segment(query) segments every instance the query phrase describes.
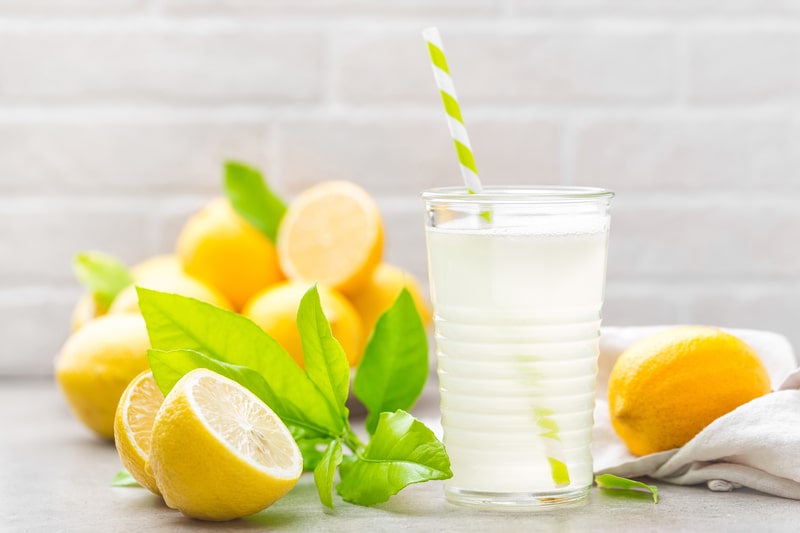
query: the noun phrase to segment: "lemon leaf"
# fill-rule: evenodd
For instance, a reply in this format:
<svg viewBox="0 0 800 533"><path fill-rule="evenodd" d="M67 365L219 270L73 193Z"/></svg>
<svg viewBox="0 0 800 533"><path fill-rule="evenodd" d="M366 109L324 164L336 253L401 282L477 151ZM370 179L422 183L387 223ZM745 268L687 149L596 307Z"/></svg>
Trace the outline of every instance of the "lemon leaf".
<svg viewBox="0 0 800 533"><path fill-rule="evenodd" d="M345 404L349 389L349 364L344 351L338 341L333 337L330 325L321 307L318 291L316 285L307 291L301 300L297 315L297 325L300 333L303 350L306 373L324 397L334 414L345 419L347 418Z"/></svg>
<svg viewBox="0 0 800 533"><path fill-rule="evenodd" d="M303 457L303 470L306 472L313 471L322 459L325 452L332 439L328 437L315 438L298 435L297 429L302 429L295 426L288 426L294 437Z"/></svg>
<svg viewBox="0 0 800 533"><path fill-rule="evenodd" d="M118 293L134 281L125 264L117 258L111 255L95 251L78 252L73 258L73 270L80 283L93 292L97 301L104 309L108 308Z"/></svg>
<svg viewBox="0 0 800 533"><path fill-rule="evenodd" d="M294 404L291 400L279 396L261 375L248 367L230 364L213 359L193 350L179 350L163 351L150 349L148 353L148 359L156 382L164 395L189 371L199 368L206 368L235 381L252 392L265 403L289 426L303 428L305 434L318 436L327 434L326 430L317 426L314 421L305 417L307 406Z"/></svg>
<svg viewBox="0 0 800 533"><path fill-rule="evenodd" d="M114 487L132 487L145 488L140 485L127 470L123 469L117 472L112 481L111 486Z"/></svg>
<svg viewBox="0 0 800 533"><path fill-rule="evenodd" d="M160 389L166 394L183 375L196 368L207 368L235 380L265 401L288 426L304 455L304 469L314 468L321 503L332 508L332 490L337 466L341 480L335 489L347 501L365 506L383 502L409 484L451 477L450 462L443 445L427 427L403 410L381 413L370 442L365 446L351 430L345 405L349 379L346 357L330 332L330 327L322 311L316 286L305 294L298 317L308 372L302 370L278 343L247 318L191 298L138 288L139 304L146 323L152 349L147 352L152 371ZM413 303L407 293L399 298L397 316L390 314L383 329L399 328L391 325L394 321L421 321L417 315L406 316ZM389 386L402 381L402 365L387 366L396 374ZM403 346L404 340L388 335L385 343L396 342ZM342 452L345 444L354 454L345 456ZM412 403L417 394L410 394L403 401ZM390 352L397 347L388 345L384 348ZM424 378L411 378L424 384Z"/></svg>
<svg viewBox="0 0 800 533"><path fill-rule="evenodd" d="M391 308L381 315L368 342L363 358L357 369L353 385L354 393L368 409L366 428L370 434L374 433L380 412L411 409L422 391L428 376L428 342L423 323L409 291L404 288L398 296Z"/></svg>
<svg viewBox="0 0 800 533"><path fill-rule="evenodd" d="M249 376L259 374L268 385L269 398L262 398L287 423L297 423L332 437L341 434L345 426L345 419L330 412L324 395L279 344L252 321L238 314L218 308L198 300L173 294L163 293L138 287L139 305L145 320L152 349L166 352L178 350L186 352L181 357L179 370L167 372L165 365L152 368L157 383L165 394L184 373L213 361L248 368L225 374L235 380L242 379L242 372ZM252 381L244 380L243 386L252 385Z"/></svg>
<svg viewBox="0 0 800 533"><path fill-rule="evenodd" d="M251 225L261 232L272 242L276 241L277 231L281 220L286 211L286 205L274 192L270 190L262 174L256 169L239 162L229 161L225 163L225 173L224 182L226 195L235 211Z"/></svg>
<svg viewBox="0 0 800 533"><path fill-rule="evenodd" d="M330 442L314 471L314 478L321 503L326 506L332 509L333 505L332 495L334 478L336 469L342 461L343 456L341 443L338 439Z"/></svg>
<svg viewBox="0 0 800 533"><path fill-rule="evenodd" d="M335 488L345 501L361 505L373 505L385 501L408 485L433 480L447 479L452 477L449 458L442 443L438 440L431 430L407 412L399 410L393 413L381 413L374 433L369 443L362 453L345 457L339 469L341 481Z"/></svg>
<svg viewBox="0 0 800 533"><path fill-rule="evenodd" d="M595 482L600 489L606 489L620 491L620 494L629 494L634 497L647 492L651 493L652 497L654 503L658 503L658 489L656 485L651 485L610 474L603 474L595 477Z"/></svg>

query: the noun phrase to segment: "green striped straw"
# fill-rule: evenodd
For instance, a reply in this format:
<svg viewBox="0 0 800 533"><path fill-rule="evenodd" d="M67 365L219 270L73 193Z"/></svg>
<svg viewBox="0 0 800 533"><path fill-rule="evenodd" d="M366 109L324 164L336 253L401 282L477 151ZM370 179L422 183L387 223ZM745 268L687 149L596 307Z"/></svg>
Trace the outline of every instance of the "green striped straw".
<svg viewBox="0 0 800 533"><path fill-rule="evenodd" d="M434 77L442 99L447 117L448 125L456 150L463 178L468 192L473 194L482 192L482 188L467 131L465 126L456 94L455 87L449 69L438 29L434 27L423 30L423 36L427 44L431 60Z"/></svg>

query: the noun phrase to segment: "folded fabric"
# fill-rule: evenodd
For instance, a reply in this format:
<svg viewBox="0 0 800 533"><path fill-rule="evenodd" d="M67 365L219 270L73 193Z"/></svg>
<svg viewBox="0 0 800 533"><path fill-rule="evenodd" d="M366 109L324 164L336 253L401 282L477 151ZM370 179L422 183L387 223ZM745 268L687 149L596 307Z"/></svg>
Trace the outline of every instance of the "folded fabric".
<svg viewBox="0 0 800 533"><path fill-rule="evenodd" d="M638 457L632 455L616 435L611 425L607 399L607 384L609 375L616 359L627 347L641 338L667 326L641 328L604 328L602 332L593 442L593 452L596 474L609 473L625 477L646 476L681 485L705 484L713 491L729 491L742 486L778 496L800 500L800 372L791 346L785 337L771 332L721 328L741 338L756 350L764 363L773 385L774 392L753 400L716 420L681 448Z"/></svg>

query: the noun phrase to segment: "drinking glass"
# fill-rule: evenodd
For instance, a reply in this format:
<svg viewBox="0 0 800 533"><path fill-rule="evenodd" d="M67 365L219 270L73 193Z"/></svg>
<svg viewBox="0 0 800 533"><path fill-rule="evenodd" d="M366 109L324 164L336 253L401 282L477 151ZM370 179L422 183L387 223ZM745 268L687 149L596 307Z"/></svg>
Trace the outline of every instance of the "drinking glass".
<svg viewBox="0 0 800 533"><path fill-rule="evenodd" d="M471 194L463 187L429 189L422 194L427 214L426 236L429 274L434 317L444 442L451 461L453 477L445 482L446 497L450 502L471 506L497 508L533 508L575 503L585 499L594 480L590 449L601 316L605 284L611 191L593 188L563 187L485 187L480 194Z"/></svg>

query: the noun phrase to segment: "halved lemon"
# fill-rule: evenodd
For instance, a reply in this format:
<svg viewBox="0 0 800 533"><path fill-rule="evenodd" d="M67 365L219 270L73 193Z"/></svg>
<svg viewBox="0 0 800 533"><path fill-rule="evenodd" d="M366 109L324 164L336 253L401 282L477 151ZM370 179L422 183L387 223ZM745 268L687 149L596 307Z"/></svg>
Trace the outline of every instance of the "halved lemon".
<svg viewBox="0 0 800 533"><path fill-rule="evenodd" d="M137 482L156 494L160 494L152 473L146 466L150 452L152 432L155 416L164 399L163 395L153 377L152 372L148 370L143 372L131 381L120 399L115 416L114 427L114 437L117 450L123 465Z"/></svg>
<svg viewBox="0 0 800 533"><path fill-rule="evenodd" d="M347 294L353 294L368 281L374 269L380 262L383 250L383 225L377 205L367 192L353 183L345 181L329 181L308 188L292 202L282 220L277 239L278 256L283 272L291 279L309 283L319 282Z"/></svg>
<svg viewBox="0 0 800 533"><path fill-rule="evenodd" d="M288 429L274 412L250 391L233 381L206 369L196 369L182 377L167 396L155 419L149 463L159 489L167 505L190 517L215 521L229 520L255 513L269 506L291 490L302 474L303 462L301 453Z"/></svg>

